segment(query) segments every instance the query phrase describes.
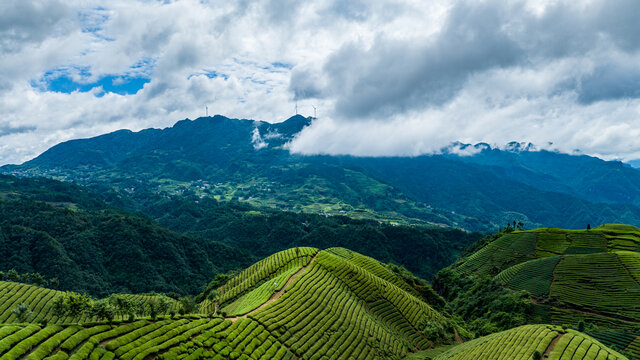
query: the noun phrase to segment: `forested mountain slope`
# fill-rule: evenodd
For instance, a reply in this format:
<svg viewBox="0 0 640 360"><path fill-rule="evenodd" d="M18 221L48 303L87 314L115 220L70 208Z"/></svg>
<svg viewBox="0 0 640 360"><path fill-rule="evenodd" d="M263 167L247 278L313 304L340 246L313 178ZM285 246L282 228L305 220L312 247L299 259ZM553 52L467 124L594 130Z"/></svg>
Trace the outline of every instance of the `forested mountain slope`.
<svg viewBox="0 0 640 360"><path fill-rule="evenodd" d="M356 220L343 216L330 217L255 207L234 201L224 202L185 195L168 198L150 194L142 199L123 197L108 190L98 193L80 186L47 179L0 176L0 266L0 271L6 272L14 267L19 273L39 273L47 277L60 279L60 289L82 291L97 295L119 292L173 291L182 294L197 293L204 282L217 274L245 267L257 259L294 246L312 246L324 248L339 246L348 246L386 262L402 264L421 277L428 278L455 260L465 247L479 239L481 235L457 230L399 226ZM108 204L126 206L126 211Z"/></svg>
<svg viewBox="0 0 640 360"><path fill-rule="evenodd" d="M608 162L585 156L574 156L513 146L506 150L493 149L484 143L472 147L471 156L459 156L456 149L444 149L441 155L407 157L303 156L289 153L286 144L313 121L298 115L282 123L274 124L259 121L230 119L218 116L181 121L167 129L149 129L138 132L123 130L89 139L75 140L56 145L38 157L21 165L3 166L1 172L25 176L45 176L114 188L125 195L149 191L163 196L187 193L224 200L237 199L253 204L313 213L343 214L351 217L403 223L447 225L473 230L495 230L514 219L524 222L526 226L559 226L582 229L587 223L621 222L640 225L640 171L618 162Z"/></svg>

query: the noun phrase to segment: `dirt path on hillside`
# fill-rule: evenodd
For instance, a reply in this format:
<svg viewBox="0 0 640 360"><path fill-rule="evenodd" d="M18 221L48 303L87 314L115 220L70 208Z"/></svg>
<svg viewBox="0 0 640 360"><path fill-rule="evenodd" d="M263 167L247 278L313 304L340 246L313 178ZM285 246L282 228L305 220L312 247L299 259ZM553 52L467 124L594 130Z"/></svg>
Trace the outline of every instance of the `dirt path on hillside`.
<svg viewBox="0 0 640 360"><path fill-rule="evenodd" d="M311 259L308 264L304 266L289 278L289 279L281 289L273 294L267 301L255 309L241 316L230 317L224 318L227 320L235 321L240 318L247 318L247 316L254 313L259 310L276 301L283 295L288 287L292 284L295 279L310 267L317 257L319 253L318 251Z"/></svg>
<svg viewBox="0 0 640 360"><path fill-rule="evenodd" d="M543 355L543 358L548 358L552 352L556 345L559 340L564 334L558 334L550 343L542 355Z"/></svg>

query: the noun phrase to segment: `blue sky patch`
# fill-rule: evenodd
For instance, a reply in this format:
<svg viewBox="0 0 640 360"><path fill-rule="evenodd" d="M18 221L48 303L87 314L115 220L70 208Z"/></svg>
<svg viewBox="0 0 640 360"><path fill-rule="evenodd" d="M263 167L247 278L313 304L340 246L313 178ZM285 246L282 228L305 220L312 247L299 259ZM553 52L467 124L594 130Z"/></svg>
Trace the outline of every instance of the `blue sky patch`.
<svg viewBox="0 0 640 360"><path fill-rule="evenodd" d="M50 76L54 73L49 72L38 82L32 82L32 86L40 88L43 91L48 91L66 93L70 93L76 91L83 92L87 92L97 87L102 87L102 92L95 95L100 97L107 93L114 93L122 95L133 94L137 93L151 79L144 77L131 77L127 75L107 75L93 82L86 83L77 81L67 74L59 74L59 76Z"/></svg>
<svg viewBox="0 0 640 360"><path fill-rule="evenodd" d="M102 91L97 92L96 96L101 97L108 93L114 93L122 95L136 94L146 83L150 82L151 73L155 63L155 59L143 59L131 67L127 73L117 74L106 74L99 77L93 77L89 67L83 67L77 66L56 68L46 72L39 80L32 81L31 85L41 91L47 91L64 93L79 92L88 92L93 90L94 88L101 87Z"/></svg>

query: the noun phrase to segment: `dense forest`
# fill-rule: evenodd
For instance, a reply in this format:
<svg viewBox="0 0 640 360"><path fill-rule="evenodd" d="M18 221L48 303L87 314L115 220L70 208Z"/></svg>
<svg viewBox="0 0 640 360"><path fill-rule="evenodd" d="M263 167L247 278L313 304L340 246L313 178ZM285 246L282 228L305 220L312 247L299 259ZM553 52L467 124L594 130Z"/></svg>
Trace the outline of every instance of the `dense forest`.
<svg viewBox="0 0 640 360"><path fill-rule="evenodd" d="M189 196L169 198L157 196L127 197L112 191L99 191L46 179L23 179L3 175L0 179L0 240L3 244L0 255L0 271L16 270L21 273L40 273L46 278L59 278L60 289L81 291L100 296L115 292L175 292L179 294L195 294L215 275L246 267L260 258L294 246L314 246L322 248L344 246L388 263L401 264L421 277L430 278L440 269L450 264L467 245L479 239L482 235L459 230L397 226L370 221L354 220L344 216L321 216L256 207L235 201L225 202ZM109 204L121 205L123 209Z"/></svg>

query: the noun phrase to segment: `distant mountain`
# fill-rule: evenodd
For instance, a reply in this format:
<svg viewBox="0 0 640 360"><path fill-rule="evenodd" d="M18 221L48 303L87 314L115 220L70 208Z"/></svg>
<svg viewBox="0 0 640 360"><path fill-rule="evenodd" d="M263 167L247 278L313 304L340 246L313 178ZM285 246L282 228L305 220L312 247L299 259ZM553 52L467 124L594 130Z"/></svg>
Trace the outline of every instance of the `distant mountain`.
<svg viewBox="0 0 640 360"><path fill-rule="evenodd" d="M285 145L314 120L297 115L279 124L248 120L231 119L217 116L180 121L170 128L145 130L138 132L123 130L89 139L75 140L56 145L36 158L21 165L3 166L0 171L20 176L44 176L110 188L131 198L141 198L143 193L162 195L190 194L222 200L234 199L262 206L329 215L344 215L393 223L444 225L474 230L494 230L513 220L522 221L527 226L560 226L570 228L583 228L589 223L621 222L640 225L640 171L619 162L609 162L586 156L575 156L546 151L538 151L530 144L511 143L506 150L493 149L487 144L468 145L456 144L439 155L404 157L303 156L290 153Z"/></svg>

